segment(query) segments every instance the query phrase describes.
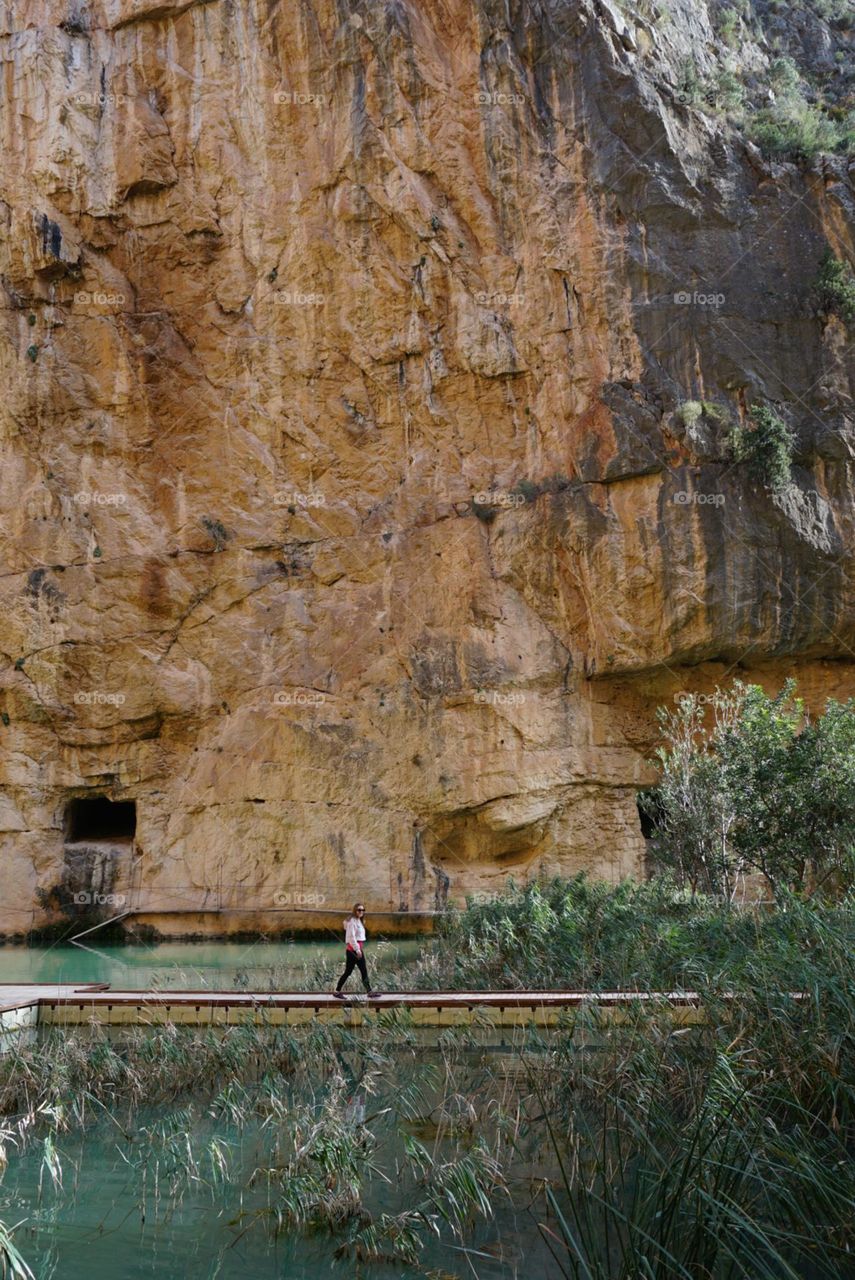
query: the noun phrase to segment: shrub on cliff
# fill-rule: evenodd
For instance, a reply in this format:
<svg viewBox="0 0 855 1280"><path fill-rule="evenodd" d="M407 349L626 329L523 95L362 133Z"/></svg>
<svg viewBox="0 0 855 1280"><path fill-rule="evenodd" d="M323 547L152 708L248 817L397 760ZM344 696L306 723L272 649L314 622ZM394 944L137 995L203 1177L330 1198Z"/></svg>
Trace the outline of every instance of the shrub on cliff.
<svg viewBox="0 0 855 1280"><path fill-rule="evenodd" d="M774 491L781 491L789 485L795 440L791 428L767 406L755 406L750 410L748 424L736 423L732 426L729 439L731 453L735 461L746 463L752 474L763 484Z"/></svg>
<svg viewBox="0 0 855 1280"><path fill-rule="evenodd" d="M828 248L821 259L816 281L816 288L819 295L821 305L825 311L835 313L848 324L855 323L855 276L849 264L837 258Z"/></svg>
<svg viewBox="0 0 855 1280"><path fill-rule="evenodd" d="M769 108L763 108L749 117L747 134L767 156L785 159L805 159L821 153L830 153L844 149L845 134L835 121L804 99L787 99Z"/></svg>
<svg viewBox="0 0 855 1280"><path fill-rule="evenodd" d="M783 160L802 161L823 153L850 154L855 146L855 119L844 76L834 75L817 76L815 67L799 67L791 56L776 56L765 75L749 72L735 46L743 30L745 14L740 17L734 8L723 9L718 32L728 49L719 49L719 63L711 70L702 71L692 59L683 60L678 73L677 92L681 101L706 111L729 117L767 157ZM840 49L840 61L845 61L846 54Z"/></svg>
<svg viewBox="0 0 855 1280"><path fill-rule="evenodd" d="M727 415L720 405L710 401L701 401L687 400L680 405L678 411L680 419L685 427L691 430L697 426L701 419L705 417L715 424L725 424L727 420Z"/></svg>
<svg viewBox="0 0 855 1280"><path fill-rule="evenodd" d="M771 104L754 112L746 118L747 135L769 156L784 159L805 159L820 153L850 150L852 140L847 123L834 118L822 108L808 101L800 71L790 57L780 57L773 62L769 70L768 87L773 99Z"/></svg>
<svg viewBox="0 0 855 1280"><path fill-rule="evenodd" d="M823 716L808 722L791 680L774 699L760 688L736 683L729 692L716 691L711 700L711 724L707 723L706 708L694 694L683 698L676 710L659 711L665 744L658 753L662 780L644 801L657 822L651 851L654 864L675 874L680 884L733 898L742 875L760 872L777 898L788 891L807 892L852 885L855 862L855 699L843 704L830 700Z"/></svg>

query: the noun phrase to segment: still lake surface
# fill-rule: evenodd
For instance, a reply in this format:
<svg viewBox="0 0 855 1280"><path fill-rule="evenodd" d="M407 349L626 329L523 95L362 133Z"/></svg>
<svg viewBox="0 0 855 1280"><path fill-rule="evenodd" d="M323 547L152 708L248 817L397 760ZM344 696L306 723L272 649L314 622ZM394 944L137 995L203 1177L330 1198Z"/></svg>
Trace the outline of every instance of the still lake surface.
<svg viewBox="0 0 855 1280"><path fill-rule="evenodd" d="M164 942L150 945L83 946L63 944L42 947L0 946L0 982L67 983L107 982L116 989L140 990L144 989L279 990L328 990L332 976L343 968L344 943L331 941L220 943ZM425 943L415 940L368 941L365 949L376 985L383 986L382 968L395 969L416 959ZM353 973L348 986L355 991L362 988L358 973Z"/></svg>
<svg viewBox="0 0 855 1280"><path fill-rule="evenodd" d="M45 1173L43 1148L38 1140L18 1154L14 1135L4 1137L8 1164L0 1185L0 1221L15 1227L15 1241L38 1280L263 1280L324 1280L337 1276L374 1280L433 1275L451 1278L476 1275L483 1280L510 1280L528 1275L523 1241L537 1250L541 1276L559 1275L544 1257L533 1218L507 1203L496 1205L496 1219L475 1225L465 1249L431 1239L418 1270L399 1264L367 1265L334 1256L338 1240L328 1236L284 1233L274 1239L265 1224L254 1220L269 1204L265 1186L251 1175L271 1157L272 1132L255 1126L240 1131L207 1114L203 1100L196 1100L192 1137L198 1147L213 1139L227 1146L231 1175L214 1188L189 1181L176 1199L155 1185L141 1153L151 1147L151 1127L167 1122L176 1105L135 1115L136 1132L127 1133L124 1118L93 1115L82 1131L75 1126L58 1137L58 1157L64 1173L59 1187ZM343 943L334 941L225 943L162 942L155 945L0 947L0 982L68 983L109 982L115 989L329 990L343 964ZM385 972L406 970L428 944L418 939L369 940L367 952L374 982L382 988ZM364 1202L374 1214L401 1210L401 1186L378 1179L369 1186ZM400 1152L400 1136L386 1132L381 1142L391 1171ZM479 1072L480 1051L474 1050L462 1073ZM432 1034L421 1050L428 1058L436 1049ZM355 973L348 984L356 992L362 987ZM168 1159L157 1176L168 1182ZM14 1119L0 1117L1 1128Z"/></svg>

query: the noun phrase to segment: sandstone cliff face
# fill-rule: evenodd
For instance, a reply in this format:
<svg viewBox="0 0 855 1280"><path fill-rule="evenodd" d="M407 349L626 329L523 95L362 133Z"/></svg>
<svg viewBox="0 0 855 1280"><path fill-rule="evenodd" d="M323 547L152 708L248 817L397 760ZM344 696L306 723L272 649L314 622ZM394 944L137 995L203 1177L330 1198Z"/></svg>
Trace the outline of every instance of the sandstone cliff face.
<svg viewBox="0 0 855 1280"><path fill-rule="evenodd" d="M818 313L812 286L825 247L852 261L853 189L845 158L772 165L724 121L682 102L677 73L684 58L711 61L715 43L705 0L675 0L661 26L603 0L208 0L31 0L0 4L4 163L0 180L2 451L0 932L14 933L61 919L79 890L100 891L169 929L281 924L294 904L339 908L361 895L371 911L416 912L541 871L633 874L644 852L635 795L649 780L657 703L740 676L774 687L792 672L812 706L855 689L853 360L844 322ZM753 403L772 402L799 436L793 488L775 497L729 460L716 416L685 426L681 403L713 400L735 420ZM93 795L137 802L135 842L66 841L69 800ZM252 918L168 915L220 906L256 911Z"/></svg>

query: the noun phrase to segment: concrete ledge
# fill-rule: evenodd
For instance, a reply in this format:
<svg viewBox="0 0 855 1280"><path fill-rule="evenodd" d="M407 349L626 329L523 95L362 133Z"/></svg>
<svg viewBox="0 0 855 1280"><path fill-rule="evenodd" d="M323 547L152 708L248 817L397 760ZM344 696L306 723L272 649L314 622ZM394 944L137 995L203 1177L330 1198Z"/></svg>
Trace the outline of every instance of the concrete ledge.
<svg viewBox="0 0 855 1280"><path fill-rule="evenodd" d="M707 1019L697 992L565 992L557 991L473 992L392 992L370 1001L362 994L340 1002L329 993L296 992L262 993L206 990L170 992L114 991L105 984L60 987L49 984L20 985L0 987L0 1017L13 1017L28 1010L39 1025L77 1026L91 1024L114 1026L160 1026L168 1024L191 1026L302 1025L317 1021L330 1021L352 1026L362 1026L365 1019L385 1015L390 1029L413 1027L573 1027L582 1013L601 1026L629 1024L639 1007L664 1009L676 1025L695 1025ZM735 992L721 997L726 1002L739 998ZM793 999L805 998L799 993L790 993Z"/></svg>

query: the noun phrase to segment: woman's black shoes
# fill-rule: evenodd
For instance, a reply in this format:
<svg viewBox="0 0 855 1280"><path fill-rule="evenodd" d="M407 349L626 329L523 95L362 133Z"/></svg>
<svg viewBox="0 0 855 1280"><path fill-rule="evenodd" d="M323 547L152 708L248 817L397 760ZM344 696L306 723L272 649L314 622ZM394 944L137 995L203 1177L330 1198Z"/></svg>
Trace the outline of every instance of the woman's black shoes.
<svg viewBox="0 0 855 1280"><path fill-rule="evenodd" d="M381 997L383 993L375 990L370 990L368 994L369 999L377 999Z"/></svg>
<svg viewBox="0 0 855 1280"><path fill-rule="evenodd" d="M342 1000L346 998L343 992L336 990L332 993L335 998L342 999Z"/></svg>

